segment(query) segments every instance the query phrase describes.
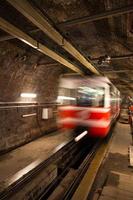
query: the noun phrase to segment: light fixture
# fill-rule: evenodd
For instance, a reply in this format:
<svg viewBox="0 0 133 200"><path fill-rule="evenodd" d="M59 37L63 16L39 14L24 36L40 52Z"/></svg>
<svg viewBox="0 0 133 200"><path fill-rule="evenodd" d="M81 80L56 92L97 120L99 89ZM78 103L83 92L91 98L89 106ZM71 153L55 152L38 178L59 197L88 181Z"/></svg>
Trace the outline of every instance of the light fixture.
<svg viewBox="0 0 133 200"><path fill-rule="evenodd" d="M107 55L103 56L100 56L98 60L98 64L100 65L106 63L108 63L108 65L111 61L111 57Z"/></svg>
<svg viewBox="0 0 133 200"><path fill-rule="evenodd" d="M83 132L74 139L75 141L76 142L77 142L83 138L84 136L88 134L88 131L85 131Z"/></svg>
<svg viewBox="0 0 133 200"><path fill-rule="evenodd" d="M36 98L38 96L34 93L21 93L21 95L20 96L24 98Z"/></svg>
<svg viewBox="0 0 133 200"><path fill-rule="evenodd" d="M27 114L21 116L24 118L34 116L38 115L36 114L38 113L30 113L32 114Z"/></svg>

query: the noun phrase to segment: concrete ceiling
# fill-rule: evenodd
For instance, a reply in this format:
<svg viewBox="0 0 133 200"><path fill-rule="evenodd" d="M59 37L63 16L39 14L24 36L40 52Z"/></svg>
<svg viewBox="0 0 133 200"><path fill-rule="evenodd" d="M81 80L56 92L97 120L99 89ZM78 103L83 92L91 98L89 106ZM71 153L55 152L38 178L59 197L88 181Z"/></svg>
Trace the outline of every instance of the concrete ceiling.
<svg viewBox="0 0 133 200"><path fill-rule="evenodd" d="M0 5L0 17L21 30L30 36L35 40L51 49L55 52L63 57L79 70L86 74L91 74L93 70L89 70L88 66L94 66L97 71L109 77L112 82L118 87L123 94L129 94L133 95L132 90L133 92L133 4L132 0L62 0L32 0L28 1L33 8L35 8L38 13L51 24L51 26L61 34L64 39L71 43L76 50L86 59L82 62L67 50L60 45L51 37L38 28L32 20L28 19L28 17L16 7L10 2L15 2L15 0L10 1L5 1L1 0ZM1 30L0 33L0 41L11 40L9 41L20 43L12 34L8 34L9 32ZM53 63L57 66L57 62L44 55L44 60ZM107 55L112 59L107 63ZM26 0L21 1L26 3ZM27 45L24 44L25 49Z"/></svg>

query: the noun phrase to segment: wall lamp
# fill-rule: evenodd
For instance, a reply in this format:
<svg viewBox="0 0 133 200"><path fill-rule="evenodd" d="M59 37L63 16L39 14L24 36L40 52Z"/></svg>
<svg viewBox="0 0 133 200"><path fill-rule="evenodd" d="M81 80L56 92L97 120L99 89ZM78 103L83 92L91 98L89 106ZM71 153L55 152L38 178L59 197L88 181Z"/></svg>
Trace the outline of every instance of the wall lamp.
<svg viewBox="0 0 133 200"><path fill-rule="evenodd" d="M21 95L20 96L24 98L36 98L37 96L37 94L33 93L21 93Z"/></svg>

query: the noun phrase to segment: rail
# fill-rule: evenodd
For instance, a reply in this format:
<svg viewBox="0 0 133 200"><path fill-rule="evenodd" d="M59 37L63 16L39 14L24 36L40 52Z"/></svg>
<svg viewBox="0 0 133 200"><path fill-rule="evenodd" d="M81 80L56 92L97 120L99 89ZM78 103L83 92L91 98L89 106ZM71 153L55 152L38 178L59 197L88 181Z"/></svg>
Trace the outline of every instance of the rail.
<svg viewBox="0 0 133 200"><path fill-rule="evenodd" d="M79 184L93 158L96 152L96 150L100 144L101 143L100 140L94 140L91 142L90 142L84 138L81 142L79 147L80 151L78 151L78 152L67 165L60 174L50 185L47 189L48 190L44 190L41 195L39 199L39 200L48 199L58 199L58 198L62 200L71 199L71 197L75 191ZM65 189L63 186L63 193L59 194L58 189L62 187L64 180L68 179L70 181L68 187L67 185ZM71 181L69 179L69 173L70 175L72 168L75 173L75 174Z"/></svg>
<svg viewBox="0 0 133 200"><path fill-rule="evenodd" d="M89 167L89 166L95 155L101 143L101 141L98 141L93 147L89 153L80 166L78 170L78 172L76 176L72 182L69 186L62 199L60 200L67 200L71 199L72 196L80 183L85 173Z"/></svg>
<svg viewBox="0 0 133 200"><path fill-rule="evenodd" d="M84 138L77 142L74 139L65 144L54 152L49 158L45 160L41 160L41 159L34 163L33 167L29 167L29 172L26 168L27 172L25 173L21 173L20 177L16 174L5 182L4 184L4 188L0 191L0 198L1 200L5 200L17 193L17 192L22 190L23 186L24 186L28 183L33 181L35 176L37 175L47 167L51 164L55 164L58 165L58 163L62 160L63 156L68 158L70 156L71 158L66 162L64 167L62 168L60 173L58 173L58 175L51 183L48 187L43 189L45 190L41 192L41 193L36 199L42 200L43 199L47 199L51 196L53 191L56 191L61 182L69 173L72 168L76 171L75 175L68 186L65 190L63 194L60 198L62 200L66 200L71 199L71 198L75 192L86 172L94 159L97 152L103 141L101 140L94 140L90 142ZM110 136L108 136L107 140L109 140ZM88 141L85 144L84 141Z"/></svg>
<svg viewBox="0 0 133 200"><path fill-rule="evenodd" d="M17 173L9 179L4 182L4 186L2 186L2 190L0 192L0 199L3 200L7 199L12 195L16 193L16 191L20 190L22 187L24 185L29 182L42 170L52 163L54 163L58 161L61 158L62 154L67 154L73 149L75 144L74 140L72 140L70 141L58 150L57 151L53 153L53 155L49 157L49 158L45 160L41 160L41 159L33 163L32 164L32 165L25 167L27 168L22 171L25 173ZM26 174L25 172L26 170Z"/></svg>

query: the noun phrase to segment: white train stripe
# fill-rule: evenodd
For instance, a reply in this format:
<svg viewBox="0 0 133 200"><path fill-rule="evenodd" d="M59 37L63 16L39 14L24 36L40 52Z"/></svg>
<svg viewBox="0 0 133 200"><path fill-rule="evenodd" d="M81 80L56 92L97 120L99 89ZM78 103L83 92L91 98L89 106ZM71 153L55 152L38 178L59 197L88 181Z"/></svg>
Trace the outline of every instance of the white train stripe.
<svg viewBox="0 0 133 200"><path fill-rule="evenodd" d="M92 127L99 127L103 128L102 127L104 128L109 126L110 124L110 120L106 120L102 119L98 120L89 120L91 119L87 120L85 120L70 118L66 118L64 119L58 120L58 123L61 124L69 123L70 124L82 125Z"/></svg>
<svg viewBox="0 0 133 200"><path fill-rule="evenodd" d="M67 106L61 106L63 107L59 107L59 111L70 110L74 111L73 110L77 111L84 110L95 112L99 112L98 113L100 112L105 113L110 111L110 108L103 108L105 107L101 108L97 107L98 108L90 107L81 107Z"/></svg>

